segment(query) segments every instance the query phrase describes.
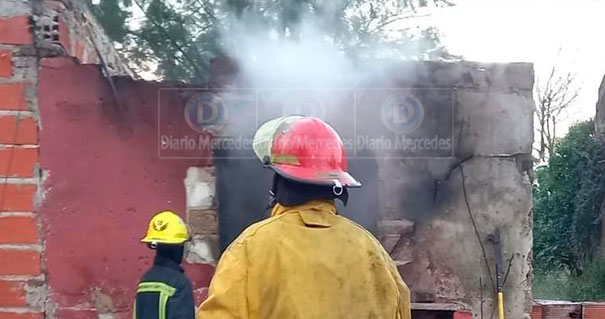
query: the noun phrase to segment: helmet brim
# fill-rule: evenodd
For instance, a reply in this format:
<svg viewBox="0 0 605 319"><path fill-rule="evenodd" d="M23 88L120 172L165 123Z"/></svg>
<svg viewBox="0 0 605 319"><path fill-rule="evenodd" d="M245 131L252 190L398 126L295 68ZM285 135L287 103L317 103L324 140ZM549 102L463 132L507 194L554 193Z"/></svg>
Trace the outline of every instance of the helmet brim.
<svg viewBox="0 0 605 319"><path fill-rule="evenodd" d="M333 171L321 172L318 173L316 169L311 169L303 167L286 164L274 164L268 166L284 178L304 183L329 186L335 185L335 180L337 180L342 186L350 188L358 188L362 186L362 184L347 172L337 170Z"/></svg>
<svg viewBox="0 0 605 319"><path fill-rule="evenodd" d="M146 238L141 239L140 241L143 243L148 243L167 244L183 244L190 240L188 239L171 240L161 239L157 239L145 237Z"/></svg>

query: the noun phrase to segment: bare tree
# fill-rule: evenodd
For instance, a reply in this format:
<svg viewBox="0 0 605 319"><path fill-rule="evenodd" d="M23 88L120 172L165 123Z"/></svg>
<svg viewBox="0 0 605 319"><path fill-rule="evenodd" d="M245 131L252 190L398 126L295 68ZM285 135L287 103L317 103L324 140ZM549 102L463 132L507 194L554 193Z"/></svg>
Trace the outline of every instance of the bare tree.
<svg viewBox="0 0 605 319"><path fill-rule="evenodd" d="M537 105L538 132L540 140L538 147L539 160L543 162L547 159L548 155L553 151L556 140L556 128L559 119L559 115L572 104L578 96L579 89L576 85L576 74L570 72L566 73L562 73L558 71L556 66L553 66L547 80L543 85L537 80L536 83Z"/></svg>

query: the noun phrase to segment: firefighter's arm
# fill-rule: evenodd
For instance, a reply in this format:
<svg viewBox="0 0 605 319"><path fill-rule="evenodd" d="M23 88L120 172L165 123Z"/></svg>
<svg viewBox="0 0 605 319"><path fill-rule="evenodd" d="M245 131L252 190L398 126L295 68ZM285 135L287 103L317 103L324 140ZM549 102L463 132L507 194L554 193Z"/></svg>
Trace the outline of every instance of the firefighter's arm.
<svg viewBox="0 0 605 319"><path fill-rule="evenodd" d="M411 310L410 293L409 289L401 277L394 264L393 267L395 271L393 275L397 284L398 289L400 298L399 310L399 314L401 319L411 319Z"/></svg>
<svg viewBox="0 0 605 319"><path fill-rule="evenodd" d="M403 280L395 264L389 254L383 249L383 255L389 268L389 271L395 282L399 293L399 308L398 319L411 319L411 308L410 293L409 289Z"/></svg>
<svg viewBox="0 0 605 319"><path fill-rule="evenodd" d="M211 282L207 299L202 303L197 312L197 319L244 319L248 318L248 309L246 292L247 274L247 261L245 243L236 241L225 251L218 264L213 278Z"/></svg>
<svg viewBox="0 0 605 319"><path fill-rule="evenodd" d="M166 319L195 319L195 308L191 283L187 281L180 284L176 292L168 301L167 311Z"/></svg>
<svg viewBox="0 0 605 319"><path fill-rule="evenodd" d="M143 319L166 318L160 316L160 310L166 304L162 304L162 300L166 300L173 288L162 282L155 282L152 281L148 282L140 282L138 286L133 308L133 319ZM162 298L163 294L167 298Z"/></svg>

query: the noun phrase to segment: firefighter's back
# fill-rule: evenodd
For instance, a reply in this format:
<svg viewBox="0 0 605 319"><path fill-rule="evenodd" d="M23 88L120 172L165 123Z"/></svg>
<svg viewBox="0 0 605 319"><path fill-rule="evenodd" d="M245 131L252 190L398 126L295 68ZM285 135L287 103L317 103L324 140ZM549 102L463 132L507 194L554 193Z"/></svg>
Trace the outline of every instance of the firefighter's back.
<svg viewBox="0 0 605 319"><path fill-rule="evenodd" d="M267 221L245 240L248 256L248 303L250 318L268 319L297 318L305 319L316 318L396 318L399 302L399 291L383 249L371 235L359 226L345 218L325 211L304 211L286 212Z"/></svg>
<svg viewBox="0 0 605 319"><path fill-rule="evenodd" d="M198 313L198 319L342 319L347 318L410 319L409 293L390 258L375 239L364 229L343 217L336 215L333 202L313 201L300 206L286 207L277 204L273 210L273 217L250 226L230 245L221 258L210 286L209 297L201 306Z"/></svg>
<svg viewBox="0 0 605 319"><path fill-rule="evenodd" d="M138 286L134 309L134 319L149 319L194 318L194 307L191 283L177 264L156 257L153 267L146 272L141 279Z"/></svg>

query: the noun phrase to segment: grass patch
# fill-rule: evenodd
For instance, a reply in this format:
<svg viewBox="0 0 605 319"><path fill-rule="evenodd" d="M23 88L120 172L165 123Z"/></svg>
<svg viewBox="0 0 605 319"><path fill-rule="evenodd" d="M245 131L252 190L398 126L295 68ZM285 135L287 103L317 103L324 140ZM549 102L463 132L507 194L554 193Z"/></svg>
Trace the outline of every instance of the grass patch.
<svg viewBox="0 0 605 319"><path fill-rule="evenodd" d="M547 271L535 270L532 292L535 299L560 300L564 300L588 302L601 302L605 301L605 257L596 258L585 266L580 276L571 276L568 272L562 271Z"/></svg>
<svg viewBox="0 0 605 319"><path fill-rule="evenodd" d="M534 273L534 277L532 291L533 297L534 299L553 300L571 300L570 285L569 287L570 277L566 272L560 271L544 271L536 270Z"/></svg>

